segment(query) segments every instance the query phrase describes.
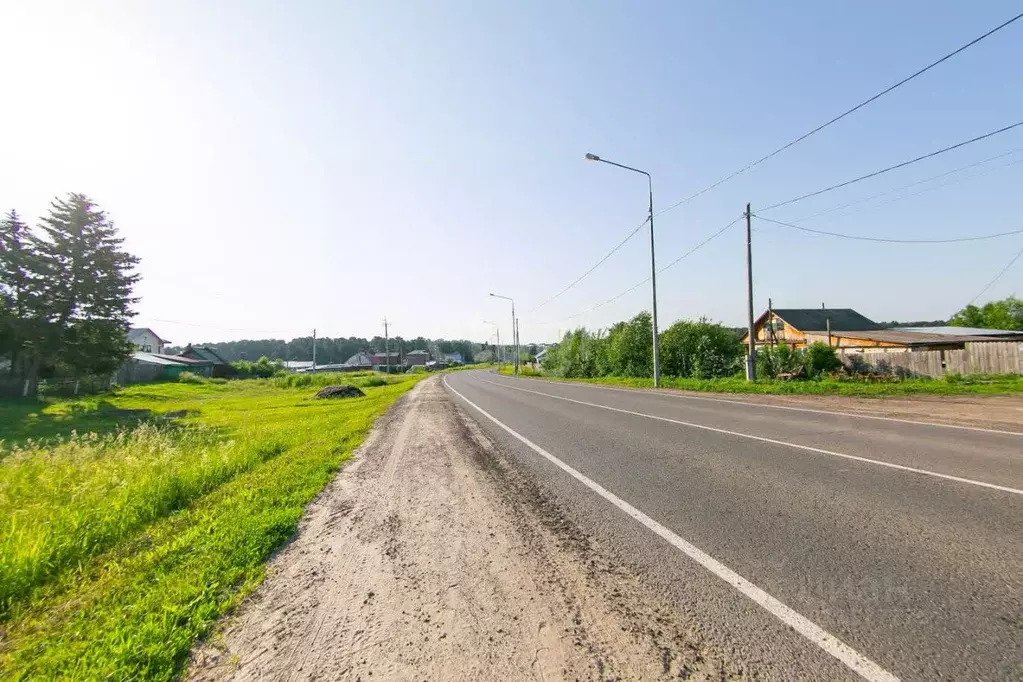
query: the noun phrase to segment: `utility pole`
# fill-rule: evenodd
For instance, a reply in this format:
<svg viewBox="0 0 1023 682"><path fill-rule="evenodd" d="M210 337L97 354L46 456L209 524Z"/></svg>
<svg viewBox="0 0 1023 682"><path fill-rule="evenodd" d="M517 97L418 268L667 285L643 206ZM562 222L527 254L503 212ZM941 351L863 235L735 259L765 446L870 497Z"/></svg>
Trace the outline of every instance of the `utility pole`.
<svg viewBox="0 0 1023 682"><path fill-rule="evenodd" d="M747 381L755 381L756 369L755 323L754 316L753 285L751 236L751 205L747 202L745 215L746 223L746 254L748 309L748 349L746 361L746 375Z"/></svg>
<svg viewBox="0 0 1023 682"><path fill-rule="evenodd" d="M516 374L520 359L519 336L518 322L518 318L516 316L515 321L514 337L515 339L515 350Z"/></svg>
<svg viewBox="0 0 1023 682"><path fill-rule="evenodd" d="M503 359L503 353L501 349L500 337L499 328L495 326L496 331L497 345L497 351L495 356L495 360L500 364L502 363Z"/></svg>
<svg viewBox="0 0 1023 682"><path fill-rule="evenodd" d="M387 373L390 374L391 372L390 367L390 363L388 335L388 322L385 316L383 323L385 330L385 355L387 366Z"/></svg>
<svg viewBox="0 0 1023 682"><path fill-rule="evenodd" d="M312 338L312 370L314 374L316 370L316 330L314 327Z"/></svg>

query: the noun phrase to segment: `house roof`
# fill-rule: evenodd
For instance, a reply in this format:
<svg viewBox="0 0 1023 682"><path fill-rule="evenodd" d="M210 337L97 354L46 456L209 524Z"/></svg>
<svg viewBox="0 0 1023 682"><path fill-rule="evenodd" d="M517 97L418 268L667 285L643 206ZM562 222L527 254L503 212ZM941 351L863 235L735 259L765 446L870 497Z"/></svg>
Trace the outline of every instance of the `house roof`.
<svg viewBox="0 0 1023 682"><path fill-rule="evenodd" d="M885 330L833 332L833 335L844 339L858 339L884 343L894 343L907 346L945 344L955 344L968 341L989 340L996 340L989 337L973 336L955 336L939 334L934 334L904 330L887 329Z"/></svg>
<svg viewBox="0 0 1023 682"><path fill-rule="evenodd" d="M864 331L881 329L880 325L852 309L824 309L813 308L809 309L773 309L774 316L780 318L799 331L818 331L827 330L830 319L830 328L832 332L841 331Z"/></svg>
<svg viewBox="0 0 1023 682"><path fill-rule="evenodd" d="M204 360L217 364L229 364L213 349L206 346L193 346L189 345L183 352L191 352L198 356Z"/></svg>
<svg viewBox="0 0 1023 682"><path fill-rule="evenodd" d="M350 357L344 364L348 366L371 366L373 363L371 356L365 353L360 352Z"/></svg>
<svg viewBox="0 0 1023 682"><path fill-rule="evenodd" d="M157 357L172 360L178 363L193 366L209 366L215 363L210 360L204 360L177 355L159 354L161 355L151 354Z"/></svg>
<svg viewBox="0 0 1023 682"><path fill-rule="evenodd" d="M161 355L147 352L137 351L132 356L134 360L141 363L165 366L188 366L191 364L183 360L176 359L172 356Z"/></svg>
<svg viewBox="0 0 1023 682"><path fill-rule="evenodd" d="M413 355L429 355L429 352L425 350L414 350L407 353L406 352L406 356Z"/></svg>
<svg viewBox="0 0 1023 682"><path fill-rule="evenodd" d="M1023 337L1023 331L950 326L937 326L935 327L901 327L896 329L903 331L919 332L937 335L964 336L1004 336L1012 339L1018 337Z"/></svg>
<svg viewBox="0 0 1023 682"><path fill-rule="evenodd" d="M127 338L131 341L141 336L146 332L148 332L158 339L162 343L169 343L169 341L160 337L151 328L130 328L127 334Z"/></svg>

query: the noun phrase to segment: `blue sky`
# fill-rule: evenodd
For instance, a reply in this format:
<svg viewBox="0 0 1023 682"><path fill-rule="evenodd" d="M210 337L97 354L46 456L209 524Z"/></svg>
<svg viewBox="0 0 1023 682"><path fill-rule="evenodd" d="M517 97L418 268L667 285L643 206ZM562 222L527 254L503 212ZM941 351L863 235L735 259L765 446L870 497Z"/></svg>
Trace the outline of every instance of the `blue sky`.
<svg viewBox="0 0 1023 682"><path fill-rule="evenodd" d="M0 9L5 32L0 58L20 67L0 73L6 120L0 131L0 205L37 218L53 195L82 190L108 210L142 263L138 320L177 342L308 334L373 336L386 314L396 335L486 339L493 331L482 319L498 320L507 339L509 311L489 290L516 297L524 341L549 340L572 325L603 327L650 306L646 285L608 305L567 320L647 277L650 245L644 230L578 286L539 310L532 310L588 268L646 217L645 178L582 159L588 150L653 173L656 211L716 181L1016 14L1019 3L899 2L786 3L464 2L125 2L96 5L40 1ZM666 264L735 218L748 200L757 209L1023 120L1023 25L1021 21L791 149L656 220L658 263ZM754 232L756 307L849 306L876 320L945 318L970 300L1023 245L1023 236L958 245L900 245L845 241L758 223ZM902 170L764 214L780 220L861 235L940 238L1016 230L1023 150L826 216L810 215L1022 148L1022 128ZM739 224L659 277L660 321L705 316L736 326L745 320L744 237ZM984 297L1020 292L1023 264L1016 265Z"/></svg>

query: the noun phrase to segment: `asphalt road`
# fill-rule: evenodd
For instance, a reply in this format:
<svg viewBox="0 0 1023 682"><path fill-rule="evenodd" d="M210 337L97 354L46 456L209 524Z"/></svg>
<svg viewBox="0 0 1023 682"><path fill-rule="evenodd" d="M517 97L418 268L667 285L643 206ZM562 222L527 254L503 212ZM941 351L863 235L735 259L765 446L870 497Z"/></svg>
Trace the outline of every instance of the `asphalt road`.
<svg viewBox="0 0 1023 682"><path fill-rule="evenodd" d="M598 542L647 579L696 630L749 665L748 674L787 679L1023 680L1023 435L944 427L724 402L657 393L523 379L474 370L445 377L451 397Z"/></svg>

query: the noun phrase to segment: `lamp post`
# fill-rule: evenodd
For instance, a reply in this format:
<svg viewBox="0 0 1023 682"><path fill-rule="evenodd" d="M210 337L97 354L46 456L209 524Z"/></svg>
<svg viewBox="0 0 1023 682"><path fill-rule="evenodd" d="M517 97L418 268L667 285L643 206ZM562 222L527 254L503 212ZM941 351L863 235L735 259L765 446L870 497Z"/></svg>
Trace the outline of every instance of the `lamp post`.
<svg viewBox="0 0 1023 682"><path fill-rule="evenodd" d="M515 306L514 301L511 297L490 293L490 297L500 298L511 302L512 323L514 351L513 366L513 370L514 374L518 375L519 359L518 339L517 334L514 333L516 328L516 323Z"/></svg>
<svg viewBox="0 0 1023 682"><path fill-rule="evenodd" d="M652 193L652 179L648 172L604 159L592 153L587 153L584 157L588 160L600 162L645 175L648 179L649 197L650 248L651 256L652 309L653 345L653 361L654 387L660 387L660 370L657 312L656 275L654 237L654 220Z"/></svg>
<svg viewBox="0 0 1023 682"><path fill-rule="evenodd" d="M499 325L495 322L487 320L483 320L484 323L494 325L497 339L497 352L495 355L495 359L500 365L502 358L501 356L502 352L500 341Z"/></svg>

